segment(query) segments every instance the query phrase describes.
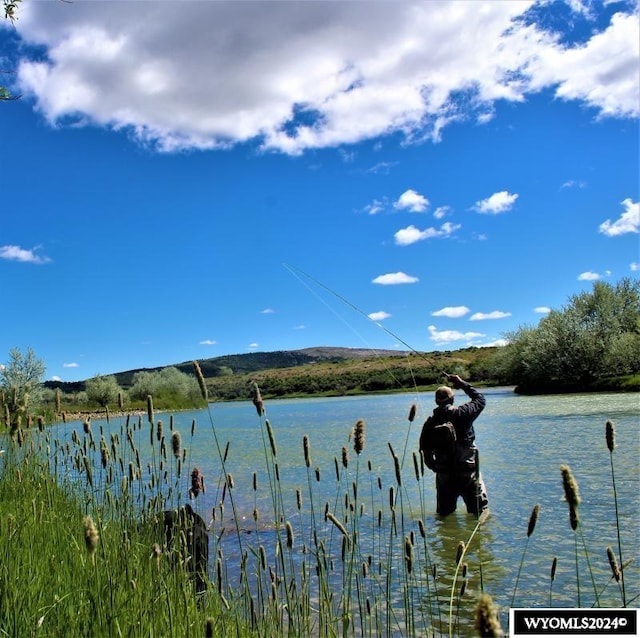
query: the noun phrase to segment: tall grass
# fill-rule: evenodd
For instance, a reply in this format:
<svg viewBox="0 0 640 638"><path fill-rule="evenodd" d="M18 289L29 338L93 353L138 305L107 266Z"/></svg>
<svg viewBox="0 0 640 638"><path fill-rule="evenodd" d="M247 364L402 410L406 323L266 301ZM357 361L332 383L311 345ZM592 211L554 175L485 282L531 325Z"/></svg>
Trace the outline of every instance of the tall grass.
<svg viewBox="0 0 640 638"><path fill-rule="evenodd" d="M446 560L431 555L432 540L422 488L429 480L416 453L405 468L406 442L401 456L389 445L389 463L394 481L387 486L366 458L366 423L359 418L353 427L345 426L344 441L336 441L335 472L321 472L313 463L313 432L285 445L299 445L299 464L307 484L296 489L294 506L283 487L282 473L292 469L280 466L278 427L270 422L258 387L254 386L254 399L264 455L257 463L267 483L260 486L258 470L252 474L253 510L252 529L241 528L237 513L237 486L227 467L230 444L219 439L214 410L208 409L209 425L218 455L219 475L207 477L190 464L196 429L195 420L189 434L156 420L150 396L146 416L110 418L106 428L87 421L66 440L57 426L32 428L6 440L0 480L0 635L131 636L414 636L471 635L474 625L481 635L500 635L498 612L482 580L482 562L477 555L478 570L467 560L481 548L483 515L466 538L459 538L459 551ZM192 558L165 544L162 513L188 503L205 519L209 529L210 555L206 592L198 592L188 568ZM421 486L417 507L406 485L415 479ZM512 604L517 604L517 588L526 553L526 544L513 589ZM201 494L213 491L213 507L204 512ZM259 491L268 491L267 508L259 512ZM537 519L537 504L528 525L527 542ZM621 569L610 547L605 560ZM576 567L578 606L581 602L580 577ZM549 586L550 605L556 564L555 559ZM568 476L563 484L571 508ZM416 415L412 405L408 427ZM578 519L576 504L570 520Z"/></svg>

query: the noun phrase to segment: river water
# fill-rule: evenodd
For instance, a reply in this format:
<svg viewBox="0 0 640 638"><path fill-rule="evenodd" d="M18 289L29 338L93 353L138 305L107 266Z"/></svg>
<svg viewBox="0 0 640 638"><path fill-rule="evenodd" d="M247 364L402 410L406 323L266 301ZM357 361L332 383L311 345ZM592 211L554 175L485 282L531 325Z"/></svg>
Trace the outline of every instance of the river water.
<svg viewBox="0 0 640 638"><path fill-rule="evenodd" d="M418 570L432 574L435 566L441 618L449 613L449 589L454 578L456 550L461 540L468 545L464 559L467 573L456 635L472 635L474 601L482 590L490 594L500 610L501 625L506 629L509 607L569 607L599 605L621 607L621 587L612 581L607 546L619 553L611 458L614 468L623 562L632 561L625 569L626 600L639 607L640 579L640 395L607 393L528 397L515 395L510 387L486 389L487 406L475 425L481 468L490 500L490 517L476 532L476 518L467 514L461 500L457 512L443 520L435 516L434 474L416 477L413 455L417 450L421 426L433 407L433 393L269 401L261 419L251 403L214 403L208 410L178 413L171 417L173 429L181 433L186 456L179 500L186 503L191 468L198 467L204 475L206 491L190 502L209 523L216 509L216 525L227 527L214 551L222 551L231 580L242 551L258 542L275 552L274 515L290 522L301 562L313 542L310 528L320 520L323 526L325 506L340 519L353 508L363 560L387 546L391 526L398 531L400 549L405 533L420 541L418 519L424 523L426 549ZM572 531L560 473L562 464L570 466L581 495L579 534ZM220 456L226 450L226 473L232 475L232 504L227 496L223 513L219 507L223 478ZM353 450L352 428L360 418L365 422L366 442L359 458ZM426 585L414 573L415 582L408 588L417 608L425 605ZM604 438L607 419L615 424L616 447L611 457ZM536 528L527 540L529 517L536 503L540 508ZM59 436L69 436L79 423L60 425ZM408 592L393 592L388 599L401 605ZM272 431L276 455L274 460L265 422L265 416ZM423 636L425 631L418 614L413 633ZM410 633L401 619L392 633ZM309 468L305 462L303 439L309 440ZM418 413L412 424L407 417L414 402ZM92 422L108 430L120 422L111 418L111 424ZM549 574L554 557L558 562L553 583ZM399 458L401 486L391 451ZM274 485L282 502L273 503ZM169 416L160 414L155 417L164 420L168 430ZM336 553L340 552L339 541L333 541ZM343 446L349 457L343 465ZM393 498L395 515L389 515ZM460 390L456 401L465 400Z"/></svg>

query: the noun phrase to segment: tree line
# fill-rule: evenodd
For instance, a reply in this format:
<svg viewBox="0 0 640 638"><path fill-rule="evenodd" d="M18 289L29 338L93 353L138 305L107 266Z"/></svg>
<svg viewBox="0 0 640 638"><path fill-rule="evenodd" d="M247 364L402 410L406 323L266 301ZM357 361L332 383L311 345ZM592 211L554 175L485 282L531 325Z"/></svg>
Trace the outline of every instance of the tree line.
<svg viewBox="0 0 640 638"><path fill-rule="evenodd" d="M552 311L535 326L523 326L506 335L508 345L498 348L473 348L447 353L430 353L428 357L415 353L402 357L384 357L323 363L237 374L232 370L206 378L210 399L215 400L251 399L252 383L257 382L264 397L341 395L426 388L442 383L442 370L488 385L514 385L519 393L543 393L602 390L640 390L640 281L624 278L616 284L595 282L591 291L571 296L563 308ZM84 382L84 390L68 393L42 386L46 366L30 347L25 354L14 348L7 364L0 367L0 424L13 431L29 422L33 415L48 413L60 414L65 408L88 411L97 408L143 408L151 395L156 407L169 410L195 408L204 406L198 382L193 374L169 367L160 370L135 372L127 388L119 385L115 375L98 375Z"/></svg>

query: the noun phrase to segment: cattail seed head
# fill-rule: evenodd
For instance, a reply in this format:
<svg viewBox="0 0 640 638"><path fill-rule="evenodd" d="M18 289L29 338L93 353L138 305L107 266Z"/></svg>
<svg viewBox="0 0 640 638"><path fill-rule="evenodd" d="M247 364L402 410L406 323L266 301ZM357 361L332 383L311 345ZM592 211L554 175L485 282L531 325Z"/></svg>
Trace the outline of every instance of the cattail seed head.
<svg viewBox="0 0 640 638"><path fill-rule="evenodd" d="M264 413L264 403L257 383L253 381L252 385L253 395L252 400L258 414L258 416L262 416Z"/></svg>
<svg viewBox="0 0 640 638"><path fill-rule="evenodd" d="M404 545L405 561L408 573L411 574L413 566L413 546L408 536L407 538L406 536Z"/></svg>
<svg viewBox="0 0 640 638"><path fill-rule="evenodd" d="M459 564L464 554L466 547L465 543L461 539L458 543L456 551L456 565Z"/></svg>
<svg viewBox="0 0 640 638"><path fill-rule="evenodd" d="M419 532L422 538L424 539L426 536L425 528L422 519L418 519L418 522Z"/></svg>
<svg viewBox="0 0 640 638"><path fill-rule="evenodd" d="M265 423L267 430L270 445L273 457L277 457L277 450L273 430L269 420L266 420Z"/></svg>
<svg viewBox="0 0 640 638"><path fill-rule="evenodd" d="M171 440L172 451L175 458L179 459L181 455L181 449L182 445L180 432L174 431L172 435Z"/></svg>
<svg viewBox="0 0 640 638"><path fill-rule="evenodd" d="M486 638L495 638L503 636L503 632L499 621L497 609L493 602L493 600L489 594L483 593L480 597L477 605L475 609L475 626L478 631L480 636Z"/></svg>
<svg viewBox="0 0 640 638"><path fill-rule="evenodd" d="M84 535L86 548L89 554L93 555L96 551L99 540L99 535L93 520L91 516L85 516L83 520L84 526Z"/></svg>
<svg viewBox="0 0 640 638"><path fill-rule="evenodd" d="M611 420L607 420L606 425L606 441L608 450L612 453L615 448L616 444L615 437L615 425Z"/></svg>
<svg viewBox="0 0 640 638"><path fill-rule="evenodd" d="M329 521L333 523L335 526L341 533L344 537L348 537L347 531L343 524L335 517L333 513L327 511L326 517Z"/></svg>
<svg viewBox="0 0 640 638"><path fill-rule="evenodd" d="M354 451L359 455L363 451L365 443L365 422L363 419L359 419L356 423L354 431Z"/></svg>
<svg viewBox="0 0 640 638"><path fill-rule="evenodd" d="M529 521L528 526L527 533L527 537L530 537L534 531L538 516L539 510L540 509L539 504L536 504L532 510Z"/></svg>
<svg viewBox="0 0 640 638"><path fill-rule="evenodd" d="M156 431L156 435L157 441L161 441L163 434L163 424L162 420L158 420L157 422Z"/></svg>
<svg viewBox="0 0 640 638"><path fill-rule="evenodd" d="M346 469L348 466L349 459L348 452L347 448L344 446L342 448L342 466Z"/></svg>
<svg viewBox="0 0 640 638"><path fill-rule="evenodd" d="M193 366L196 377L203 398L206 402L208 399L208 393L203 373L199 364L197 361L193 361Z"/></svg>
<svg viewBox="0 0 640 638"><path fill-rule="evenodd" d="M153 424L154 419L154 415L153 402L152 395L148 395L147 398L147 416L149 424Z"/></svg>
<svg viewBox="0 0 640 638"><path fill-rule="evenodd" d="M618 583L621 578L621 571L619 566L615 555L611 547L609 545L607 548L607 554L612 572L614 578Z"/></svg>
<svg viewBox="0 0 640 638"><path fill-rule="evenodd" d="M558 561L557 556L554 556L551 567L550 574L550 579L552 583L555 579L555 575L556 575Z"/></svg>
<svg viewBox="0 0 640 638"><path fill-rule="evenodd" d="M409 422L413 422L415 418L417 410L417 405L414 403L410 406L410 410L408 416L408 420Z"/></svg>
<svg viewBox="0 0 640 638"><path fill-rule="evenodd" d="M402 485L399 459L390 443L387 443L393 458L396 480L399 486Z"/></svg>
<svg viewBox="0 0 640 638"><path fill-rule="evenodd" d="M309 443L309 439L307 435L303 435L303 447L305 463L306 467L309 468L311 464L310 456Z"/></svg>
<svg viewBox="0 0 640 638"><path fill-rule="evenodd" d="M288 520L285 525L287 540L287 545L288 549L292 549L294 540L293 529L291 524Z"/></svg>
<svg viewBox="0 0 640 638"><path fill-rule="evenodd" d="M577 483L574 478L570 468L566 465L561 465L561 472L566 501L569 503L570 523L571 527L574 531L577 529L579 521L578 507L581 501L579 494Z"/></svg>
<svg viewBox="0 0 640 638"><path fill-rule="evenodd" d="M194 467L191 474L191 486L190 493L193 498L197 498L200 493L205 491L204 482L204 477L201 471L198 467Z"/></svg>

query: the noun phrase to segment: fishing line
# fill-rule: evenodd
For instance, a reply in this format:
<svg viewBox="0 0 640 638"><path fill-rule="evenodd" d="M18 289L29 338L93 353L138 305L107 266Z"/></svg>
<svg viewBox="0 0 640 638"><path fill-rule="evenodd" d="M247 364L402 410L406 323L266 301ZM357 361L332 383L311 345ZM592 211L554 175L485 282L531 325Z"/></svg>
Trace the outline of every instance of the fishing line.
<svg viewBox="0 0 640 638"><path fill-rule="evenodd" d="M379 322L374 320L366 313L346 298L311 275L300 269L283 262L283 266L286 268L314 294L317 298L321 299L326 306L330 307L296 274L299 273L320 287L334 296L378 327L390 336L397 340L427 363L435 367L434 362L415 349L400 337L387 328ZM449 376L446 372L441 370L442 374Z"/></svg>

